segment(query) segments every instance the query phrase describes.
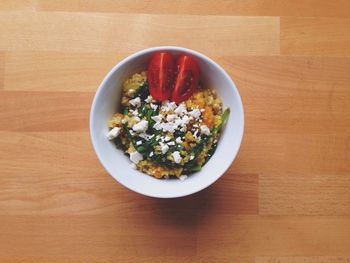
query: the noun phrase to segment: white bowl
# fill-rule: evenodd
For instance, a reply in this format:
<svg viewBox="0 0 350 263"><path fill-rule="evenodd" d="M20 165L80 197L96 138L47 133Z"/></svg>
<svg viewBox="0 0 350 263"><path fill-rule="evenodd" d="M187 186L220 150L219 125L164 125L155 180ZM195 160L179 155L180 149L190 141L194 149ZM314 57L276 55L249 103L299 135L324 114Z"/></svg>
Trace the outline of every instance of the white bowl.
<svg viewBox="0 0 350 263"><path fill-rule="evenodd" d="M244 114L241 99L235 85L227 73L217 64L212 60L200 53L186 48L170 46L161 46L145 49L137 52L126 58L113 67L103 80L96 93L92 105L90 115L90 133L93 146L100 161L109 174L124 186L138 193L148 196L162 198L171 198L189 195L199 191L207 187L212 184L223 175L230 166L236 156L240 146L244 129ZM151 54L160 50L172 51L175 55L184 52L190 54L196 58L200 66L201 74L201 79L204 84L215 89L222 100L224 108L229 107L231 111L227 122L223 130L215 153L201 171L190 175L187 180L183 181L179 180L163 180L157 179L133 169L129 158L116 148L113 142L109 141L106 137L108 131L107 122L119 108L122 85L123 81L135 73L146 69Z"/></svg>

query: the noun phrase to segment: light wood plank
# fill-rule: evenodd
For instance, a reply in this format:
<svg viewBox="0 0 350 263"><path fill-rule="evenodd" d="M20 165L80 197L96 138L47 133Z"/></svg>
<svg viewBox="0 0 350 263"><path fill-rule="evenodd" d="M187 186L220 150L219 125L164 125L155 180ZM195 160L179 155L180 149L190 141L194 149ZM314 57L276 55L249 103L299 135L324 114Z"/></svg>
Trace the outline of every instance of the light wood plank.
<svg viewBox="0 0 350 263"><path fill-rule="evenodd" d="M300 176L281 174L269 175L260 175L259 186L259 214L279 215L350 215L350 179L349 172L345 175L340 172L338 174L334 168L333 174L327 175L313 175L309 173L304 173L308 176ZM347 152L350 150L350 139L349 137ZM321 162L316 169L321 168ZM326 158L323 162L329 162ZM315 164L310 161L312 167ZM348 165L350 160L347 160Z"/></svg>
<svg viewBox="0 0 350 263"><path fill-rule="evenodd" d="M348 153L350 145L350 135L344 135L340 136L332 135L285 135L271 133L269 134L245 134L244 140L237 158L231 167L231 171L238 173L255 173L261 175L282 177L280 183L283 183L283 176L294 176L308 180L312 176L316 176L325 175L327 179L331 176L343 176L342 182L348 182L348 176L350 173L350 157ZM283 189L286 185L278 185ZM260 191L266 191L263 187ZM328 209L333 210L330 206Z"/></svg>
<svg viewBox="0 0 350 263"><path fill-rule="evenodd" d="M0 130L11 131L88 131L88 126L89 110L93 98L93 94L89 93L63 92L18 92L0 91Z"/></svg>
<svg viewBox="0 0 350 263"><path fill-rule="evenodd" d="M21 51L26 50L83 52L102 51L112 51L121 54L129 54L135 51L149 46L164 45L177 45L195 49L208 54L235 55L274 55L279 54L279 17L233 17L211 16L156 15L140 14L135 15L123 14L79 13L45 12L33 13L11 12L4 12L0 17L1 30L0 49Z"/></svg>
<svg viewBox="0 0 350 263"><path fill-rule="evenodd" d="M293 57L227 57L218 58L218 62L227 70L236 84L242 97L245 112L246 122L245 130L249 133L314 134L350 134L350 120L350 91L349 87L350 83L350 60L346 58Z"/></svg>
<svg viewBox="0 0 350 263"><path fill-rule="evenodd" d="M37 0L3 0L1 1L0 2L0 10L25 10L27 11L32 10L36 10L37 4Z"/></svg>
<svg viewBox="0 0 350 263"><path fill-rule="evenodd" d="M207 218L206 222L202 224L198 231L197 244L197 252L203 256L217 254L228 256L232 255L289 256L301 255L306 256L324 256L335 255L350 256L349 246L350 238L350 217L298 217L288 216L284 217L262 216L227 216L217 217L213 216Z"/></svg>
<svg viewBox="0 0 350 263"><path fill-rule="evenodd" d="M293 256L297 254L307 256L317 256L338 255L349 256L348 244L350 236L350 217L343 218L325 217L316 218L312 217L270 217L244 216L218 217L213 214L206 214L205 220L198 225L186 224L180 221L169 221L168 216L160 216L161 220L155 221L153 216L149 215L139 216L123 217L119 215L104 217L81 216L67 217L44 217L2 216L0 228L2 234L0 238L3 256L27 255L36 256L78 256L83 255L90 256L126 256L135 255L139 257L146 256L192 256L211 257L218 254L222 257L227 258L238 256L260 255ZM216 246L211 246L215 241ZM46 244L44 250L42 244Z"/></svg>
<svg viewBox="0 0 350 263"><path fill-rule="evenodd" d="M111 217L78 216L65 216L59 217L45 216L1 216L0 237L0 243L2 244L1 253L2 256L16 256L21 255L40 256L44 257L49 256L92 256L113 257L117 256L126 257L133 255L138 258L147 257L173 257L179 255L186 257L192 257L196 255L196 227L188 221L172 221L165 215L157 220L151 213L147 216L126 216L119 213Z"/></svg>
<svg viewBox="0 0 350 263"><path fill-rule="evenodd" d="M294 257L258 257L255 259L255 263L336 263L346 263L350 262L350 257L329 256L313 257L308 257L296 256Z"/></svg>
<svg viewBox="0 0 350 263"><path fill-rule="evenodd" d="M4 52L0 52L0 90L4 89L4 85L5 71L5 54Z"/></svg>
<svg viewBox="0 0 350 263"><path fill-rule="evenodd" d="M284 0L277 1L271 0L256 0L252 1L236 0L220 0L216 1L206 0L180 0L176 1L164 0L149 1L137 0L123 0L119 1L107 0L96 1L74 0L52 1L38 0L38 9L48 11L72 11L95 12L110 12L133 13L176 14L222 15L280 16L331 16L337 17L341 16L350 17L350 3L346 0L327 1L307 0L296 0L292 1Z"/></svg>
<svg viewBox="0 0 350 263"><path fill-rule="evenodd" d="M294 17L281 17L281 54L286 55L310 55L333 56L350 56L350 19L346 18L324 18L302 17L298 18Z"/></svg>
<svg viewBox="0 0 350 263"><path fill-rule="evenodd" d="M241 256L223 257L217 256L211 257L189 256L157 256L159 257L144 256L140 257L136 255L120 256L116 255L111 257L101 256L58 256L0 256L0 261L3 263L15 263L19 262L24 263L84 263L88 262L91 263L116 263L114 262L133 263L137 262L140 263L176 263L180 262L185 263L206 263L210 262L221 263L230 263L234 262L245 263L254 263L254 257L245 257Z"/></svg>
<svg viewBox="0 0 350 263"><path fill-rule="evenodd" d="M31 91L95 91L103 78L114 65L123 58L116 53L86 53L58 52L10 52L6 54L6 72L4 84L6 90Z"/></svg>

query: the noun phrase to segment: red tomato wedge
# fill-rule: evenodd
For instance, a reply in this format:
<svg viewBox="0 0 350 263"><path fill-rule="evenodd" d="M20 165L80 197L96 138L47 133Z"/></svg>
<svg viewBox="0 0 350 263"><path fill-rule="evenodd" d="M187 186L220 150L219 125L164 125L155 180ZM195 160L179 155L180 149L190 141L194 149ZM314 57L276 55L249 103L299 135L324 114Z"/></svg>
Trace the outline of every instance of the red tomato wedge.
<svg viewBox="0 0 350 263"><path fill-rule="evenodd" d="M152 55L151 59L148 65L147 73L147 77L149 85L149 90L152 97L157 100L163 101L169 99L171 96L172 89L174 78L174 72L175 68L173 55L168 52L157 52Z"/></svg>
<svg viewBox="0 0 350 263"><path fill-rule="evenodd" d="M189 55L183 54L179 56L176 62L177 71L176 74L174 86L172 93L172 100L177 103L184 101L191 97L198 87L199 79L199 67L195 59Z"/></svg>

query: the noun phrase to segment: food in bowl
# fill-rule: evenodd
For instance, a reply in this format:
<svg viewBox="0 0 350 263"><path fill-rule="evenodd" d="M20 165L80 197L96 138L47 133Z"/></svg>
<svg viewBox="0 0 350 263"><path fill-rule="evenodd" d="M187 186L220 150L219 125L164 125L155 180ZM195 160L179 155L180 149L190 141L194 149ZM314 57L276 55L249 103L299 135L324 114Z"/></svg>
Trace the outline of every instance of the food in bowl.
<svg viewBox="0 0 350 263"><path fill-rule="evenodd" d="M130 78L124 81L122 92L121 111L117 113L109 120L108 125L110 129L107 135L109 140L113 140L117 147L125 152L129 157L134 168L140 171L160 179L161 178L177 177L184 180L187 175L199 171L203 167L215 152L222 127L229 115L229 108L223 110L221 100L213 89L200 82L199 68L196 61L190 56L186 54L180 55L175 62L172 54L168 52L156 52L151 58L147 70L133 74Z"/></svg>

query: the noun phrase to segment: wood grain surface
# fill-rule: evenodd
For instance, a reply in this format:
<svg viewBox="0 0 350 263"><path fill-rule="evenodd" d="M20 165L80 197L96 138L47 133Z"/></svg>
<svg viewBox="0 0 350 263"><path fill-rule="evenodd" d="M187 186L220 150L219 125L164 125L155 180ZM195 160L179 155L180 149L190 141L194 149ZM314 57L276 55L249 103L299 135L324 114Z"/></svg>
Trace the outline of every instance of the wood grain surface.
<svg viewBox="0 0 350 263"><path fill-rule="evenodd" d="M1 0L0 8L0 262L20 263L74 262L170 262L315 263L350 262L350 1L300 0L244 0L114 1L67 0L59 1L33 0ZM162 200L144 197L129 191L113 180L100 165L90 143L88 126L89 110L96 88L108 70L122 58L138 50L155 45L180 45L200 51L214 59L225 68L237 85L244 103L246 122L245 136L238 157L224 176L210 188L191 196L170 200Z"/></svg>

